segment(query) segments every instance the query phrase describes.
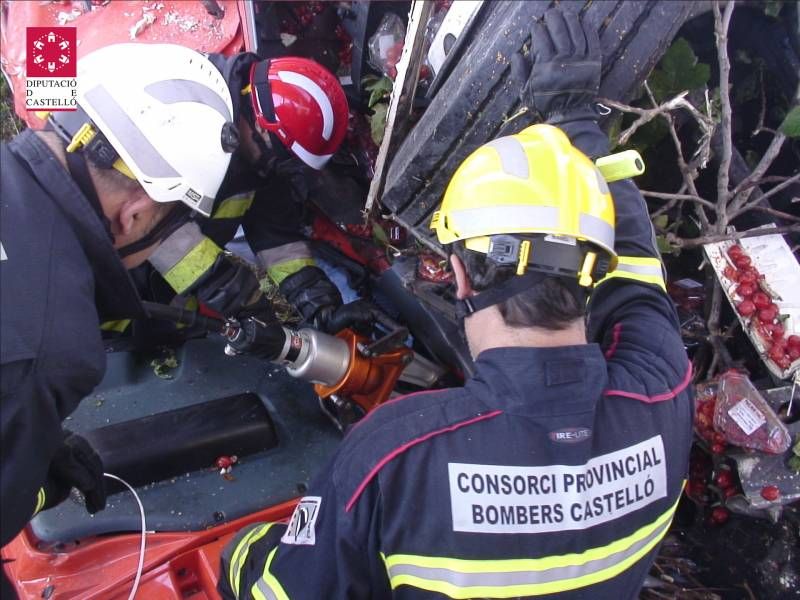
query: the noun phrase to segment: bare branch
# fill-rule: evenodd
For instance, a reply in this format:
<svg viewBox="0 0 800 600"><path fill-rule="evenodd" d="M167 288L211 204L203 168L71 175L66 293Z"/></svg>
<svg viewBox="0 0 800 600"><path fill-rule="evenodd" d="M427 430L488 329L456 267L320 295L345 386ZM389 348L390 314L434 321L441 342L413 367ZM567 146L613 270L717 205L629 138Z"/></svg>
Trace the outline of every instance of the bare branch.
<svg viewBox="0 0 800 600"><path fill-rule="evenodd" d="M800 181L800 172L792 176L783 180L783 181L758 197L748 204L743 205L732 214L731 218L734 218L743 213L759 205L763 201L783 190L794 183ZM754 181L752 187L760 185L760 181ZM769 178L765 178L763 181Z"/></svg>
<svg viewBox="0 0 800 600"><path fill-rule="evenodd" d="M739 214L752 210L766 213L774 216L788 221L800 223L800 217L795 216L766 206L753 205L748 208L742 210Z"/></svg>
<svg viewBox="0 0 800 600"><path fill-rule="evenodd" d="M666 200L681 200L695 202L713 209L715 208L715 204L698 196L690 194L674 193L665 193L652 191L640 190L643 196Z"/></svg>
<svg viewBox="0 0 800 600"><path fill-rule="evenodd" d="M639 118L620 134L618 142L619 145L624 145L640 127L659 116L665 116L671 111L680 108L684 108L695 114L700 115L704 118L694 106L685 99L689 91L684 91L673 98L650 109L645 109L625 104L606 98L600 99L600 102L612 108L625 112L639 115Z"/></svg>
<svg viewBox="0 0 800 600"><path fill-rule="evenodd" d="M720 122L722 142L722 155L717 177L718 213L719 218L716 224L717 231L724 231L728 221L726 213L729 197L729 173L732 157L732 113L729 90L730 71L731 67L727 49L727 36L731 18L735 4L734 0L730 0L725 4L724 15L720 15L720 0L715 0L712 5L714 17L716 42L719 66L719 89L722 113Z"/></svg>
<svg viewBox="0 0 800 600"><path fill-rule="evenodd" d="M771 141L769 146L756 167L732 192L733 199L731 203L731 212L736 212L749 198L753 191L754 186L749 186L749 183L761 179L780 152L786 137L783 133L778 132ZM749 189L742 191L746 184Z"/></svg>
<svg viewBox="0 0 800 600"><path fill-rule="evenodd" d="M753 229L742 232L737 232L726 234L719 234L697 237L699 238L680 238L671 234L666 235L666 241L671 245L677 248L684 249L699 247L705 244L731 240L735 240L762 235L782 234L793 233L800 233L800 225L792 225L788 226L766 229Z"/></svg>

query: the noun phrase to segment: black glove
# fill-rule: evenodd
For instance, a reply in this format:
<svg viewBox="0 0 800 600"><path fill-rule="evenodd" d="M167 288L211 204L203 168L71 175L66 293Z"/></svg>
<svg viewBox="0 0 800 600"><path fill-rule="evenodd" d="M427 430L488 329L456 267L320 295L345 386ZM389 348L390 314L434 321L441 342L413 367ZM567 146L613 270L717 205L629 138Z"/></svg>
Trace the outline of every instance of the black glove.
<svg viewBox="0 0 800 600"><path fill-rule="evenodd" d="M601 74L602 55L597 31L592 28L584 28L577 13L551 8L545 14L543 20L534 22L532 29L532 51L534 62L529 80L523 92L523 100L540 113L546 122L556 124L574 120L598 117L593 105L599 90Z"/></svg>
<svg viewBox="0 0 800 600"><path fill-rule="evenodd" d="M334 334L346 328L350 327L363 334L368 334L377 318L376 313L376 309L368 302L364 300L357 300L341 306L330 312L323 312L324 318L321 329L329 333Z"/></svg>
<svg viewBox="0 0 800 600"><path fill-rule="evenodd" d="M223 315L230 316L234 315L245 306L253 302L260 288L258 278L254 272L248 265L233 260L222 253L204 278L188 291L194 294L200 302Z"/></svg>
<svg viewBox="0 0 800 600"><path fill-rule="evenodd" d="M45 492L44 509L49 508L63 502L68 496L72 487L76 488L83 494L87 510L91 515L106 507L106 492L102 461L85 438L64 429L64 439L62 444L57 450L51 461L46 482L43 488Z"/></svg>
<svg viewBox="0 0 800 600"><path fill-rule="evenodd" d="M342 305L342 299L339 290L328 278L324 271L315 266L306 266L297 272L290 275L281 281L279 288L281 292L292 305L296 307L303 317L304 321L326 332L323 326L331 314Z"/></svg>

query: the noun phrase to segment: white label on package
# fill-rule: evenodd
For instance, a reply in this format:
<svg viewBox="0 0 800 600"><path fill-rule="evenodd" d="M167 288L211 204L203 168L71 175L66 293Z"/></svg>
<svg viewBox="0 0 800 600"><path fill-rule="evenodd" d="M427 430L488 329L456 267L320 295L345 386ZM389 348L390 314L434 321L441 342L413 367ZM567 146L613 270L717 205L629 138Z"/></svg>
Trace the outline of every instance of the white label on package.
<svg viewBox="0 0 800 600"><path fill-rule="evenodd" d="M745 433L745 434L750 435L760 427L766 423L766 419L761 411L751 402L748 399L744 398L727 411L728 413Z"/></svg>
<svg viewBox="0 0 800 600"><path fill-rule="evenodd" d="M532 534L585 529L614 520L665 497L667 492L665 453L662 438L658 435L632 446L594 458L581 465L551 465L535 467L448 463L453 531L489 533L525 533Z"/></svg>

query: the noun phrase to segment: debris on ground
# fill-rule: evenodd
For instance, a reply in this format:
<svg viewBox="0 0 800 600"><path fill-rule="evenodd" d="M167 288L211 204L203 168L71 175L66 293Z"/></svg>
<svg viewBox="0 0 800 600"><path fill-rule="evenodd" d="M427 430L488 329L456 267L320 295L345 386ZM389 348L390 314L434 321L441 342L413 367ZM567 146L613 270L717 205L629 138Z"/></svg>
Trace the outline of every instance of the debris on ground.
<svg viewBox="0 0 800 600"><path fill-rule="evenodd" d="M154 23L156 19L155 15L150 12L145 12L141 18L130 28L130 39L135 40L138 35L148 27Z"/></svg>
<svg viewBox="0 0 800 600"><path fill-rule="evenodd" d="M179 366L179 362L175 354L174 348L167 348L163 350L164 355L160 358L154 359L150 362L150 365L153 369L154 374L161 379L173 379L172 371Z"/></svg>

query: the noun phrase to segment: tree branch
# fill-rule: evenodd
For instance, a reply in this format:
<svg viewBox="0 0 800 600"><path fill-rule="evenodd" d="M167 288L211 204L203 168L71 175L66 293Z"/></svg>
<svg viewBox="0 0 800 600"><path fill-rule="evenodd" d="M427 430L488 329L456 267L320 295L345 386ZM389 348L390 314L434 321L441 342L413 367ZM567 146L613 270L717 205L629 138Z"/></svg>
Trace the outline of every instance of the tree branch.
<svg viewBox="0 0 800 600"><path fill-rule="evenodd" d="M792 176L785 179L780 183L761 195L751 202L742 206L732 214L731 218L734 218L752 209L760 204L761 202L783 190L794 183L800 181L800 172ZM762 182L754 181L751 187L755 187Z"/></svg>
<svg viewBox="0 0 800 600"><path fill-rule="evenodd" d="M800 233L800 225L791 225L789 226L779 227L767 229L753 229L742 232L735 232L727 234L719 234L697 237L699 238L681 238L669 233L666 237L666 241L671 245L677 248L684 249L695 248L707 244L731 240L735 240L763 235L795 233Z"/></svg>
<svg viewBox="0 0 800 600"><path fill-rule="evenodd" d="M666 200L681 200L693 202L714 209L715 207L714 203L692 194L672 193L666 193L644 190L640 190L643 196Z"/></svg>
<svg viewBox="0 0 800 600"><path fill-rule="evenodd" d="M732 113L729 88L730 71L731 67L727 49L727 36L735 2L730 0L725 4L724 15L720 15L720 0L715 0L712 5L714 17L714 24L719 66L719 91L721 102L721 118L720 122L722 141L722 155L718 172L717 183L718 219L716 225L717 231L723 232L728 224L727 211L727 204L729 200L729 173L732 156Z"/></svg>
<svg viewBox="0 0 800 600"><path fill-rule="evenodd" d="M732 214L738 211L741 207L749 198L755 188L754 186L749 186L750 182L755 182L760 180L777 157L782 147L786 137L783 133L778 132L771 141L769 146L756 167L732 192L733 199L730 206ZM749 188L743 191L745 187Z"/></svg>

